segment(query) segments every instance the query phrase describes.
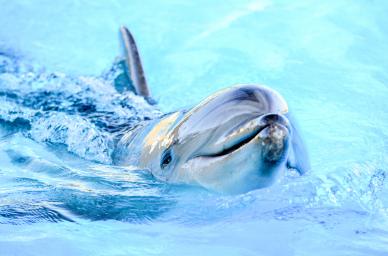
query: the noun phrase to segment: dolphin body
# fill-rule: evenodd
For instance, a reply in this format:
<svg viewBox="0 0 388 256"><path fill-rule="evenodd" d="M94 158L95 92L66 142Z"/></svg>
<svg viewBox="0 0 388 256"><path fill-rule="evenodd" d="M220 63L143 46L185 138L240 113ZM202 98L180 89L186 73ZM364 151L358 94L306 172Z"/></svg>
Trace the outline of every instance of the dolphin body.
<svg viewBox="0 0 388 256"><path fill-rule="evenodd" d="M216 92L191 109L167 114L158 119L142 123L126 133L119 139L113 154L113 162L118 165L134 165L140 168L150 170L155 177L168 183L197 185L213 191L235 194L266 187L274 183L281 174L289 168L296 169L301 175L310 169L309 161L306 149L284 98L277 92L268 87L260 85L238 85ZM127 72L138 94L150 98L150 92L147 86L136 45L128 29L122 26L121 31L126 51Z"/></svg>

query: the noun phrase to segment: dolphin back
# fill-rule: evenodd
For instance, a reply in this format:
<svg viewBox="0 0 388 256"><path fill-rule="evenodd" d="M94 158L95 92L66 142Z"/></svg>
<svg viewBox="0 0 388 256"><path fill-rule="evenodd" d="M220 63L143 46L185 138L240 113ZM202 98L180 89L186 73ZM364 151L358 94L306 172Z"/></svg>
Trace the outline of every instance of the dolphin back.
<svg viewBox="0 0 388 256"><path fill-rule="evenodd" d="M123 134L118 135L118 140L114 150L112 154L112 159L114 164L117 165L126 166L130 165L134 166L138 166L142 150L143 141L156 122L157 121L148 121L150 122L141 123L133 129Z"/></svg>

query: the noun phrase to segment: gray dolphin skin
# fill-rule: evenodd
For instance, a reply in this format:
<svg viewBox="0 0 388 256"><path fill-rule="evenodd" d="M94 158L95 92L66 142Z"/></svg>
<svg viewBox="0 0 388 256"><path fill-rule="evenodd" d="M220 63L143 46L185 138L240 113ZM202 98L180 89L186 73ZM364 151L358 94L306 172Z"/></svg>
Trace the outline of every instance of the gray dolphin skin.
<svg viewBox="0 0 388 256"><path fill-rule="evenodd" d="M301 175L309 170L310 166L307 152L285 100L279 93L266 86L251 84L246 85L238 85L216 92L191 109L179 111L165 115L159 119L145 122L123 135L118 141L113 156L114 163L118 165L133 165L143 169L148 169L158 179L174 184L186 184L200 186L212 191L230 194L242 193L269 186L275 182L289 168L296 169Z"/></svg>
<svg viewBox="0 0 388 256"><path fill-rule="evenodd" d="M130 32L126 27L122 26L120 30L121 35L125 51L126 65L128 77L130 78L133 85L134 85L135 93L142 96L146 98L150 97L150 92L146 80L141 62L140 56L134 39Z"/></svg>

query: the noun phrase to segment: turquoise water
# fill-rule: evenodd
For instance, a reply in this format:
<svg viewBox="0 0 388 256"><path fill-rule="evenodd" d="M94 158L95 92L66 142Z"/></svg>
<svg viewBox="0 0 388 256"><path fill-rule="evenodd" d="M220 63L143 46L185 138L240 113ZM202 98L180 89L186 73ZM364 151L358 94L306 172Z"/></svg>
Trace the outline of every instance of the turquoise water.
<svg viewBox="0 0 388 256"><path fill-rule="evenodd" d="M0 1L0 255L311 255L388 255L388 56L388 4L376 1L252 1L159 1L33 1ZM109 158L112 148L109 124L128 125L171 111L193 105L216 90L237 83L262 83L276 89L286 98L299 122L309 149L312 166L311 172L300 178L289 173L273 187L233 196L216 195L200 189L170 186L159 182L134 166L124 168L112 166ZM159 104L153 107L132 94L117 94L111 85L115 72L112 66L120 51L118 27L126 23L136 37L152 94Z"/></svg>

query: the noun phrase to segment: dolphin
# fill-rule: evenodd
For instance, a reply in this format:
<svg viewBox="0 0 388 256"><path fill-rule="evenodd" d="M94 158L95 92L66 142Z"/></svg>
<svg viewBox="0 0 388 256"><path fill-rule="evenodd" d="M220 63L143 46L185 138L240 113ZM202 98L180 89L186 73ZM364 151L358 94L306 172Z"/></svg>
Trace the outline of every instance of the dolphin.
<svg viewBox="0 0 388 256"><path fill-rule="evenodd" d="M254 84L246 84L233 86L214 93L192 108L167 114L158 119L141 123L131 130L124 133L118 140L113 155L113 162L117 165L134 165L140 168L149 170L157 179L173 184L185 184L199 186L212 191L229 194L245 193L252 190L270 186L286 171L291 168L303 174L310 169L308 154L295 122L289 110L288 104L280 94L267 86ZM139 54L134 40L127 28L122 27L121 31L126 51L127 74L139 95L150 98L150 91L147 87L142 67L133 67L141 65Z"/></svg>

